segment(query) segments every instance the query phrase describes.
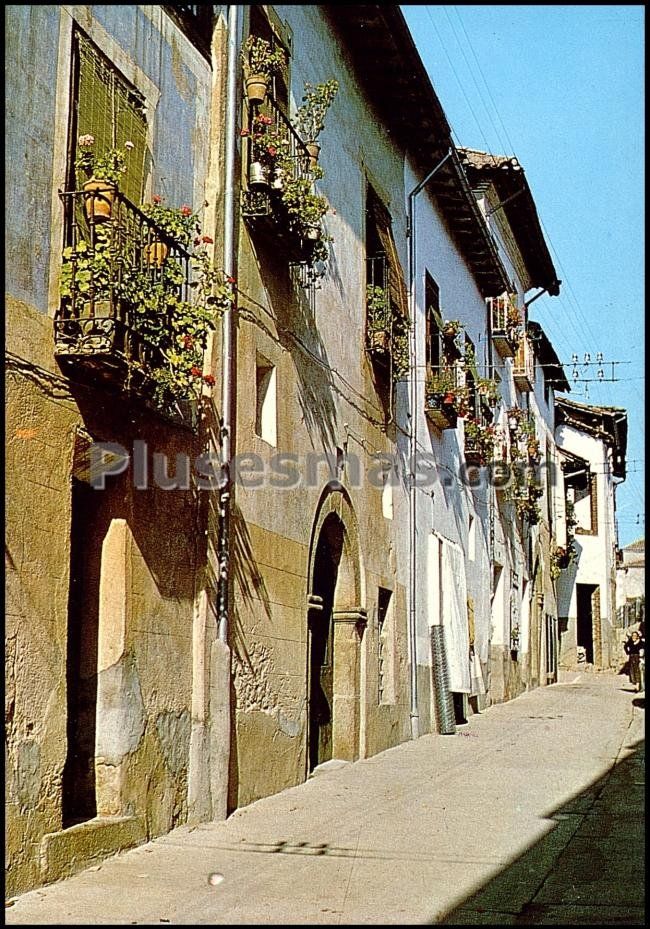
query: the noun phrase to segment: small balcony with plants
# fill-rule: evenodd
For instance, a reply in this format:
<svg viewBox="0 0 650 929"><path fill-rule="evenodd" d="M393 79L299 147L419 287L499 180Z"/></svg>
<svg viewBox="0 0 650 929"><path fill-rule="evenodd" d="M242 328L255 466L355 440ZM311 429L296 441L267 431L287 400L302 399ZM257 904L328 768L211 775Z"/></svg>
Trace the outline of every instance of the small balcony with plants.
<svg viewBox="0 0 650 929"><path fill-rule="evenodd" d="M189 206L166 208L160 197L136 207L119 191L118 176L83 188L59 193L64 208L67 243L63 251L59 285L60 303L54 322L55 354L60 365L72 378L126 393L172 419L193 425L199 398L207 387L214 385L214 376L203 374L203 355L209 335L223 311L233 303L232 284L214 269L208 249L213 239L200 233L197 217Z"/></svg>
<svg viewBox="0 0 650 929"><path fill-rule="evenodd" d="M381 373L388 374L393 382L403 379L409 373L409 323L397 309L390 297L388 275L388 263L384 254L366 259L366 349L375 368Z"/></svg>
<svg viewBox="0 0 650 929"><path fill-rule="evenodd" d="M462 374L457 363L453 362L444 362L438 368L428 370L425 382L425 413L430 422L441 430L456 428L458 419L467 415L470 410L468 390L462 382Z"/></svg>
<svg viewBox="0 0 650 929"><path fill-rule="evenodd" d="M244 154L245 178L242 194L242 214L250 228L270 242L286 256L289 263L305 265L313 278L320 276L329 255L330 237L324 232L323 219L329 208L328 200L316 191L314 183L324 177L324 171L318 162L320 144L317 140L324 127L325 116L337 93L338 83L333 79L318 85L305 84L303 100L292 123L270 91L272 74L284 66L285 56L281 47L272 48L266 41L251 35L244 46L242 57L248 101L247 124L242 127L240 135L245 140L246 150Z"/></svg>
<svg viewBox="0 0 650 929"><path fill-rule="evenodd" d="M528 338L524 335L521 339L515 357L513 365L513 377L515 385L521 392L531 392L534 388L535 378L534 354Z"/></svg>
<svg viewBox="0 0 650 929"><path fill-rule="evenodd" d="M491 330L492 341L501 358L514 357L517 351L523 330L522 316L516 301L516 294L504 294L500 296L487 299Z"/></svg>
<svg viewBox="0 0 650 929"><path fill-rule="evenodd" d="M539 465L541 460L541 451L540 442L536 435L535 423L532 417L518 406L507 411L509 437L510 441L511 459L535 467Z"/></svg>
<svg viewBox="0 0 650 929"><path fill-rule="evenodd" d="M495 449L498 439L498 430L493 424L484 422L481 418L468 416L464 421L464 452L466 464L479 467L487 466L494 458Z"/></svg>

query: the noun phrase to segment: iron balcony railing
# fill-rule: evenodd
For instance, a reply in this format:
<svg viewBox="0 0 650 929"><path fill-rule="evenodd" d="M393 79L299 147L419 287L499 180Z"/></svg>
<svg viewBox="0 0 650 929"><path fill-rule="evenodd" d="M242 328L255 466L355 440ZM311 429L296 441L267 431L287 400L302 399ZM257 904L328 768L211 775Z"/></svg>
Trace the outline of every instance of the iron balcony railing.
<svg viewBox="0 0 650 929"><path fill-rule="evenodd" d="M164 361L160 348L161 334L171 334L171 310L176 300L190 300L191 274L190 255L186 249L157 226L117 189L109 197L110 216L100 220L94 207L107 202L103 195L94 197L84 190L58 192L64 206L67 246L64 251L61 275L61 303L54 321L56 356L84 365L100 366L105 369L151 369L162 365ZM146 307L140 299L145 291L147 295Z"/></svg>
<svg viewBox="0 0 650 929"><path fill-rule="evenodd" d="M242 192L242 214L255 228L266 232L284 252L292 262L301 263L309 253L310 244L296 229L283 201L282 194L286 184L302 179L311 180L310 155L305 144L273 97L268 95L263 111L257 107L250 107L247 135L246 174L246 188ZM283 167L277 166L275 156L263 151L263 132L258 140L251 138L256 132L255 119L262 115L272 120L264 129L270 139L283 139L288 145L282 156Z"/></svg>

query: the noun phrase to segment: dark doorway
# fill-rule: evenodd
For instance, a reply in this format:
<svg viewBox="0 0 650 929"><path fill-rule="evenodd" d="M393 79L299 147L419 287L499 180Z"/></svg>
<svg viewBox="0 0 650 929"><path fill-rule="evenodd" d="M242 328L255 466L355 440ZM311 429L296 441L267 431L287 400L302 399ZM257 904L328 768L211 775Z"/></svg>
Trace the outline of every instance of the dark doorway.
<svg viewBox="0 0 650 929"><path fill-rule="evenodd" d="M597 588L597 585L587 584L577 584L577 646L585 648L585 659L587 663L594 664L593 618L592 599L593 594Z"/></svg>
<svg viewBox="0 0 650 929"><path fill-rule="evenodd" d="M330 514L323 524L317 545L314 566L313 594L319 605L309 612L310 665L309 672L310 685L309 702L309 770L332 758L332 725L334 656L333 651L334 640L332 615L337 579L343 544L343 525L337 516Z"/></svg>
<svg viewBox="0 0 650 929"><path fill-rule="evenodd" d="M84 482L72 479L71 549L68 612L67 668L67 755L62 778L62 824L64 828L94 818L96 814L95 744L97 699L97 664L99 605L99 588L101 565L101 542L105 534L102 530L99 508L104 494Z"/></svg>

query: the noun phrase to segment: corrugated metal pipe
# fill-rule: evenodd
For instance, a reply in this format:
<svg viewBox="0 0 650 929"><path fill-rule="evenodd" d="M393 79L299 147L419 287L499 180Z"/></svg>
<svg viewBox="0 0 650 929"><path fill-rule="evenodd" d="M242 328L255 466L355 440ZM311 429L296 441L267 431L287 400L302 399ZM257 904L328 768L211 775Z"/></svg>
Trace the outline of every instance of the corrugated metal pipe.
<svg viewBox="0 0 650 929"><path fill-rule="evenodd" d="M448 668L445 645L444 626L440 624L431 626L430 631L432 670L434 701L437 730L439 734L456 734L455 716L452 693L449 688Z"/></svg>

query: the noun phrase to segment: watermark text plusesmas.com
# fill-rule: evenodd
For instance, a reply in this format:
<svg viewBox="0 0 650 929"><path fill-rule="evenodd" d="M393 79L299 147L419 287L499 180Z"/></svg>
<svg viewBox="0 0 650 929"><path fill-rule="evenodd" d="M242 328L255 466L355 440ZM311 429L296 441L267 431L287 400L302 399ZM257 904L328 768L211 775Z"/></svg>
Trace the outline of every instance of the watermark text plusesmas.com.
<svg viewBox="0 0 650 929"><path fill-rule="evenodd" d="M481 468L461 461L456 471L439 463L434 455L420 452L411 459L386 452L365 455L361 458L355 454L309 452L303 455L279 451L265 458L254 452L239 453L230 461L227 478L219 455L206 453L193 458L185 453L170 456L150 449L144 440L135 440L130 451L119 443L95 442L89 449L90 483L94 489L105 490L110 480L127 472L134 488L144 490L154 487L165 490L219 490L228 479L243 487L250 488L268 487L278 490L292 490L302 487L318 488L328 481L337 480L351 488L359 488L366 484L379 489L414 483L416 487L428 489L439 483L450 486L457 482L470 487L488 483L500 489L521 478L526 472L541 480L545 470L552 482L555 477L555 463L549 460L533 467L525 462L491 461Z"/></svg>

